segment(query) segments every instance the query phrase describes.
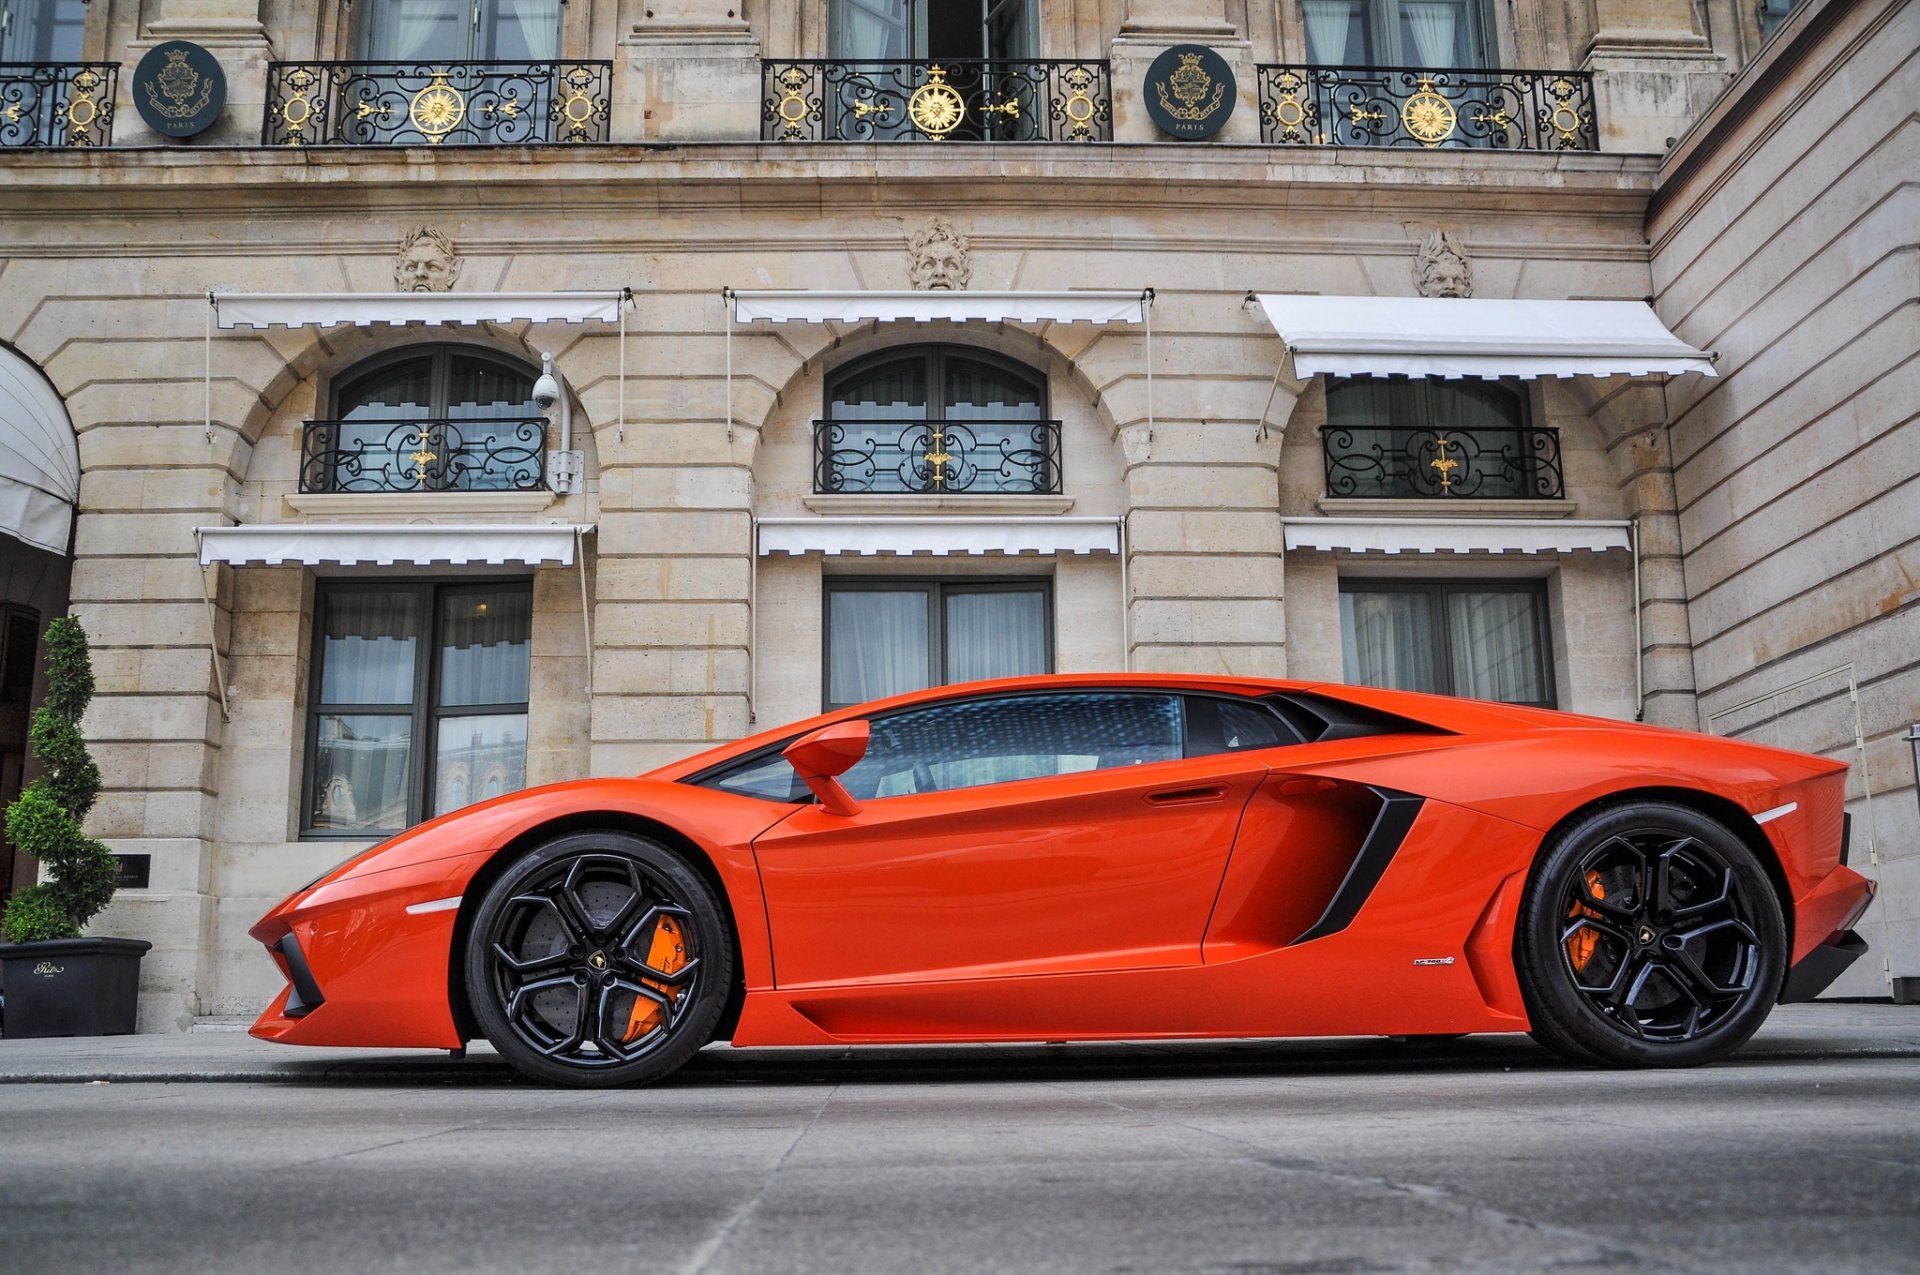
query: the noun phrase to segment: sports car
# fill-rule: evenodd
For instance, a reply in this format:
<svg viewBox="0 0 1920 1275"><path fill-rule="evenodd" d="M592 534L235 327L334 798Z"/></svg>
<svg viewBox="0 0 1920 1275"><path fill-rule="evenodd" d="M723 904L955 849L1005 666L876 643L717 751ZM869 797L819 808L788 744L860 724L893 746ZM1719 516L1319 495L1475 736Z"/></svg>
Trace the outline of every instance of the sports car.
<svg viewBox="0 0 1920 1275"><path fill-rule="evenodd" d="M716 1038L742 1046L1530 1032L1543 1045L1584 1065L1682 1066L1718 1059L1747 1040L1777 1001L1811 998L1865 948L1852 931L1875 887L1849 866L1842 763L1685 732L1506 705L1368 688L1195 675L1057 675L948 686L855 706L730 743L635 778L590 778L497 797L412 828L338 866L278 905L252 928L289 982L251 1031L294 1045L461 1048L480 1036L525 1074L553 1084L606 1087L660 1079Z"/></svg>

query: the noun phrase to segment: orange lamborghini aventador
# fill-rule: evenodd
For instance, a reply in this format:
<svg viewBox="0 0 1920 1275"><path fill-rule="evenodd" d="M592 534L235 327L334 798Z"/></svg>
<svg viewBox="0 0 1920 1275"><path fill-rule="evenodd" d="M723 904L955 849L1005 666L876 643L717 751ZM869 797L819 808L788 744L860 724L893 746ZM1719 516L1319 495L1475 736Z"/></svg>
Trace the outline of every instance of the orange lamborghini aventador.
<svg viewBox="0 0 1920 1275"><path fill-rule="evenodd" d="M945 687L849 708L726 745L636 778L585 779L496 798L413 828L357 856L282 902L252 927L289 982L252 1031L291 1044L458 1048L481 1035L522 1072L558 1084L608 1087L662 1078L716 1037L748 1045L1522 1032L1586 1064L1679 1067L1717 1059L1746 1041L1776 1002L1814 996L1864 948L1851 932L1874 888L1848 865L1843 764L1817 757L1664 729L1458 699L1350 687L1197 676L1049 676Z"/></svg>

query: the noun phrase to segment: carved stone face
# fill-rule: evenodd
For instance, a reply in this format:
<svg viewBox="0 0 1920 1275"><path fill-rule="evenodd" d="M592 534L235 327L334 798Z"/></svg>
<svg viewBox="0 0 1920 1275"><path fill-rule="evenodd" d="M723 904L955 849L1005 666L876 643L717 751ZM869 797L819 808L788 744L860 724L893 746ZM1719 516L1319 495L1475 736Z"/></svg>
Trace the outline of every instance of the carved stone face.
<svg viewBox="0 0 1920 1275"><path fill-rule="evenodd" d="M404 246L395 263L394 276L397 289L404 292L449 292L458 278L461 263L448 249L443 240L433 235L417 233Z"/></svg>
<svg viewBox="0 0 1920 1275"><path fill-rule="evenodd" d="M909 239L909 280L915 290L956 290L966 288L971 276L968 241L943 219L933 218Z"/></svg>

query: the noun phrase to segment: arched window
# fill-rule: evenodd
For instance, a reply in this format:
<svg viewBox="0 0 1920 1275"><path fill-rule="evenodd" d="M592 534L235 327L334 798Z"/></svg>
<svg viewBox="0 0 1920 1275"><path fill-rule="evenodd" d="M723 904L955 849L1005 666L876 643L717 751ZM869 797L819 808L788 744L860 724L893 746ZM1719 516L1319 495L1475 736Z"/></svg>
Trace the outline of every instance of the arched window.
<svg viewBox="0 0 1920 1275"><path fill-rule="evenodd" d="M1468 379L1361 377L1331 380L1327 388L1327 423L1322 432L1328 496L1367 498L1557 498L1564 495L1556 430L1530 428L1526 391L1519 383Z"/></svg>
<svg viewBox="0 0 1920 1275"><path fill-rule="evenodd" d="M816 491L821 493L1028 494L1060 491L1059 422L1047 419L1047 378L1035 369L973 349L945 346L923 346L862 359L835 371L828 379L824 418L816 423Z"/></svg>
<svg viewBox="0 0 1920 1275"><path fill-rule="evenodd" d="M362 55L368 60L390 62L459 61L551 61L559 58L562 0L367 0L361 38Z"/></svg>
<svg viewBox="0 0 1920 1275"><path fill-rule="evenodd" d="M345 375L335 384L331 419L308 422L303 450L302 491L323 492L540 490L545 486L545 421L531 394L537 374L532 368L471 347L432 346L383 357Z"/></svg>

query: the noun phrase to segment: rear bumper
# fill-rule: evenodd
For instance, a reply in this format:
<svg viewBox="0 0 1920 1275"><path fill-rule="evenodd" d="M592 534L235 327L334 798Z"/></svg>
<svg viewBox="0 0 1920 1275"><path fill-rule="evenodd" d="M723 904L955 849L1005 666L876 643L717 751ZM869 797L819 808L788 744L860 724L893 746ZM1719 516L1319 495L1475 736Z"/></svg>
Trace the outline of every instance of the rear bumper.
<svg viewBox="0 0 1920 1275"><path fill-rule="evenodd" d="M1785 981L1779 1000L1783 1004L1811 1001L1824 991L1856 960L1867 951L1868 944L1852 930L1847 930L1826 943L1816 948L1791 969Z"/></svg>

